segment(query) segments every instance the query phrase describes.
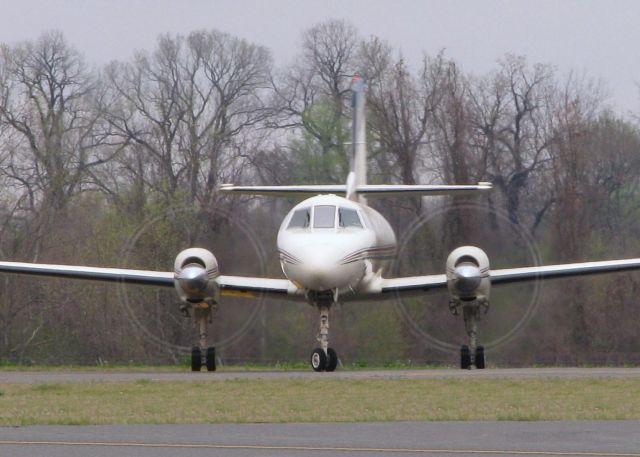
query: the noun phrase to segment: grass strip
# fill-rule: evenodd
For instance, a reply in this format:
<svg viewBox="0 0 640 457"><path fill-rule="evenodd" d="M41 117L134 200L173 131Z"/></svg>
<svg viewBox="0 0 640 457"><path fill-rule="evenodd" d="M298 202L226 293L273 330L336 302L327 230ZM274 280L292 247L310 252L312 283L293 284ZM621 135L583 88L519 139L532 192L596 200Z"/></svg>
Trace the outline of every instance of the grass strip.
<svg viewBox="0 0 640 457"><path fill-rule="evenodd" d="M190 371L190 361L183 364L169 365L116 364L90 365L30 365L9 363L0 361L0 372L107 372L132 372L143 373L148 372L152 373L163 372L181 372ZM251 372L276 371L310 371L309 361L297 362L286 362L269 364L249 363L218 366L218 371ZM341 369L352 371L382 370L427 369L446 369L457 368L457 366L447 365L435 365L415 364L399 362L379 364L354 363L342 365Z"/></svg>
<svg viewBox="0 0 640 457"><path fill-rule="evenodd" d="M174 382L141 380L129 382L14 384L0 384L0 425L67 424L71 425L134 424L305 422L486 420L573 420L640 419L640 380L606 379L562 379L508 380L495 379L443 380L349 379L287 380L238 380Z"/></svg>

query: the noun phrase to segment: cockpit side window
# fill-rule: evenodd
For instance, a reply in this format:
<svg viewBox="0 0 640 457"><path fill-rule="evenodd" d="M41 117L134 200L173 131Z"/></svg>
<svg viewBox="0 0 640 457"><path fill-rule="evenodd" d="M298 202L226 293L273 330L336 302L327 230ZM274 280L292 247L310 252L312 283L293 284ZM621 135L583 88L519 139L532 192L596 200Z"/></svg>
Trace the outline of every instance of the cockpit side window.
<svg viewBox="0 0 640 457"><path fill-rule="evenodd" d="M335 228L335 213L336 207L332 205L318 205L314 207L314 228Z"/></svg>
<svg viewBox="0 0 640 457"><path fill-rule="evenodd" d="M295 211L292 216L288 225L287 229L300 228L305 228L309 227L310 223L310 208L303 208Z"/></svg>
<svg viewBox="0 0 640 457"><path fill-rule="evenodd" d="M339 227L344 228L354 227L359 228L363 228L363 227L358 214L356 210L347 208L339 207Z"/></svg>

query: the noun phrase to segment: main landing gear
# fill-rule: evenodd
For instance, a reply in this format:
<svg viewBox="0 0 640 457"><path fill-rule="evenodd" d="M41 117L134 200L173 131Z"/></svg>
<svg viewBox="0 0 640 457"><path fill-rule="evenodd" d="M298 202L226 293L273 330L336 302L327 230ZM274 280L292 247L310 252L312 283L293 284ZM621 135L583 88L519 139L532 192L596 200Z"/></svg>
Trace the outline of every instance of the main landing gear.
<svg viewBox="0 0 640 457"><path fill-rule="evenodd" d="M475 300L470 302L454 303L450 304L450 309L454 315L458 315L458 307L462 307L466 333L469 339L469 344L461 346L460 353L460 369L471 369L474 365L476 369L484 369L486 365L484 346L477 346L477 323L480 319L481 309L486 313L489 307L488 302Z"/></svg>
<svg viewBox="0 0 640 457"><path fill-rule="evenodd" d="M471 369L473 364L478 369L485 369L485 363L484 346L476 346L474 357L472 357L472 353L468 345L462 345L460 352L460 365L461 369Z"/></svg>
<svg viewBox="0 0 640 457"><path fill-rule="evenodd" d="M194 313L194 318L199 331L199 346L192 347L191 354L191 371L201 371L203 364L208 371L216 371L216 358L215 347L208 347L207 342L208 324L211 323L212 306L207 303L204 302L193 305Z"/></svg>
<svg viewBox="0 0 640 457"><path fill-rule="evenodd" d="M331 372L336 369L338 362L338 357L336 351L329 347L328 337L329 329L329 313L330 305L324 304L318 306L320 314L320 332L317 339L321 346L313 351L310 358L311 368L318 373L322 371Z"/></svg>

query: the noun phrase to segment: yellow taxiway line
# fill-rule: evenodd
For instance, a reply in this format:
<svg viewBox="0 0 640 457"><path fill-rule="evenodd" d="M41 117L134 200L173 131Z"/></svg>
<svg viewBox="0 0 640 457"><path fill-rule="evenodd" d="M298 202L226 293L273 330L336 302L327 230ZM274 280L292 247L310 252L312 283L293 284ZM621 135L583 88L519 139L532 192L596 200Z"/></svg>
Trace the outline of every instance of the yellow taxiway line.
<svg viewBox="0 0 640 457"><path fill-rule="evenodd" d="M600 452L562 451L491 450L465 449L435 449L401 448L351 447L298 446L276 445L189 444L165 443L115 442L49 441L34 441L0 440L0 445L31 446L81 446L114 447L157 448L190 449L233 449L256 450L335 452L359 452L405 454L412 454L488 455L533 456L596 457L640 457L640 453Z"/></svg>

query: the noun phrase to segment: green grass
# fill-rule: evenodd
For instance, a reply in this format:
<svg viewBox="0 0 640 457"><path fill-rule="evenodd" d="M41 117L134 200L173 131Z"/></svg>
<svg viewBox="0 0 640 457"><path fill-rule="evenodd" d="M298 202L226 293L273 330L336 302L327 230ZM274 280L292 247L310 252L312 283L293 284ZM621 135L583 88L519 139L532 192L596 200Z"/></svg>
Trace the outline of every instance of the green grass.
<svg viewBox="0 0 640 457"><path fill-rule="evenodd" d="M640 419L640 380L604 379L547 379L509 380L503 379L427 380L377 379L292 379L280 380L246 379L178 382L158 382L144 379L130 382L15 384L0 384L0 425L73 424L255 423L260 422L395 421L478 420L564 420Z"/></svg>

